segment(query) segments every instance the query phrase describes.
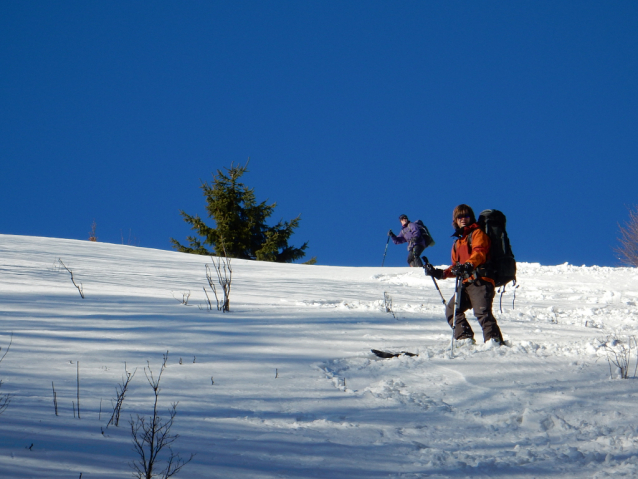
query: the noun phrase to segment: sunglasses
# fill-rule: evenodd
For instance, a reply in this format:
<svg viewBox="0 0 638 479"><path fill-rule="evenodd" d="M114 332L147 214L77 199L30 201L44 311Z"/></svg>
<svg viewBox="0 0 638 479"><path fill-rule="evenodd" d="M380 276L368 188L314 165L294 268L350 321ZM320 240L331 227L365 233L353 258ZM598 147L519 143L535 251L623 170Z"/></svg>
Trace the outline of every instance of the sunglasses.
<svg viewBox="0 0 638 479"><path fill-rule="evenodd" d="M457 215L456 218L457 220L465 218L465 219L469 219L472 217L468 214L459 214L461 215Z"/></svg>

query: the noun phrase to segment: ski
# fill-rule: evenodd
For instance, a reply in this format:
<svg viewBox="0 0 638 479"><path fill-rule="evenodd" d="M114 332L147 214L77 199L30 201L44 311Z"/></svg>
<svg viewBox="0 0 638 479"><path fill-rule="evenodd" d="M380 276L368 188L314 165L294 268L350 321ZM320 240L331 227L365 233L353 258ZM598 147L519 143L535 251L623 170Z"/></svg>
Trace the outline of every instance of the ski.
<svg viewBox="0 0 638 479"><path fill-rule="evenodd" d="M384 351L373 349L371 349L372 354L373 353L377 356L384 359L392 358L402 356L400 355L405 355L411 357L418 356L417 354L405 351L402 351L398 353L396 353Z"/></svg>

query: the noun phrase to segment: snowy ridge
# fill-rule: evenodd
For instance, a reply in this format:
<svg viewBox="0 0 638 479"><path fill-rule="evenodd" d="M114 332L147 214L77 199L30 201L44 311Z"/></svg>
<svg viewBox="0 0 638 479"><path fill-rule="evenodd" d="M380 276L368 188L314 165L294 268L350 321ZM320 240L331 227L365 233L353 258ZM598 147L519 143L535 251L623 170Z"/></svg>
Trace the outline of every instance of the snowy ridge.
<svg viewBox="0 0 638 479"><path fill-rule="evenodd" d="M159 400L164 408L179 400L175 431L180 434L174 450L198 455L177 477L200 478L296 478L591 477L634 477L638 475L637 380L611 379L604 346L609 336L638 336L638 274L635 269L560 265L519 264L519 288L505 290L500 313L498 295L494 309L508 346L497 348L482 344L479 324L469 319L480 344L457 347L455 359L449 359L450 336L439 295L422 271L405 268L354 268L273 264L234 260L230 313L204 310L205 265L211 258L142 248L68 240L0 235L0 345L3 353L13 332L12 348L0 366L1 393L12 393L12 403L0 419L0 478L60 477L105 478L132 477L128 463L134 459L127 420L133 414L148 414L153 396L141 370L148 365L158 369L163 353L170 351ZM129 371L138 370L124 405L120 427L106 428L115 388L124 374L124 362ZM82 299L67 274L54 266L59 257L72 270L86 297ZM371 348L419 354L382 360L370 353ZM74 418L78 361L81 379L81 419ZM384 310L383 292L390 294L395 318ZM438 282L447 300L452 295L453 281ZM59 417L53 411L52 381L58 394ZM181 304L184 293L190 293L188 305Z"/></svg>

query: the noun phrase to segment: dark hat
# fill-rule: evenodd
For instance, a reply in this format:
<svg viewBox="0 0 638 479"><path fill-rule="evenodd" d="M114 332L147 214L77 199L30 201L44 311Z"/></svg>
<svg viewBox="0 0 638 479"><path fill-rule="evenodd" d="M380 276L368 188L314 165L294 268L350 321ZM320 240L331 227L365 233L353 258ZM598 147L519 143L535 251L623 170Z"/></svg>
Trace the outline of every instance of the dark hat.
<svg viewBox="0 0 638 479"><path fill-rule="evenodd" d="M399 216L399 220L403 220L404 219L408 220L408 219L407 215L403 214L402 214Z"/></svg>

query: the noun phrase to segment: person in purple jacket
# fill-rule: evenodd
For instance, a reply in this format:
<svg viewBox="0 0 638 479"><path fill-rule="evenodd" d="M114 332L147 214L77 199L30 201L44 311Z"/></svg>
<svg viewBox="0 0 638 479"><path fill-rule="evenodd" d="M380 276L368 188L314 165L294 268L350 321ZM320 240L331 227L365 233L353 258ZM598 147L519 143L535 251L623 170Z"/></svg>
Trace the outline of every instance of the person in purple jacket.
<svg viewBox="0 0 638 479"><path fill-rule="evenodd" d="M421 228L416 224L409 221L408 217L403 213L399 218L402 225L401 232L396 236L391 229L388 234L392 239L394 244L408 243L408 253L407 262L412 267L423 267L423 264L420 258L420 255L426 247L426 242L421 232Z"/></svg>

